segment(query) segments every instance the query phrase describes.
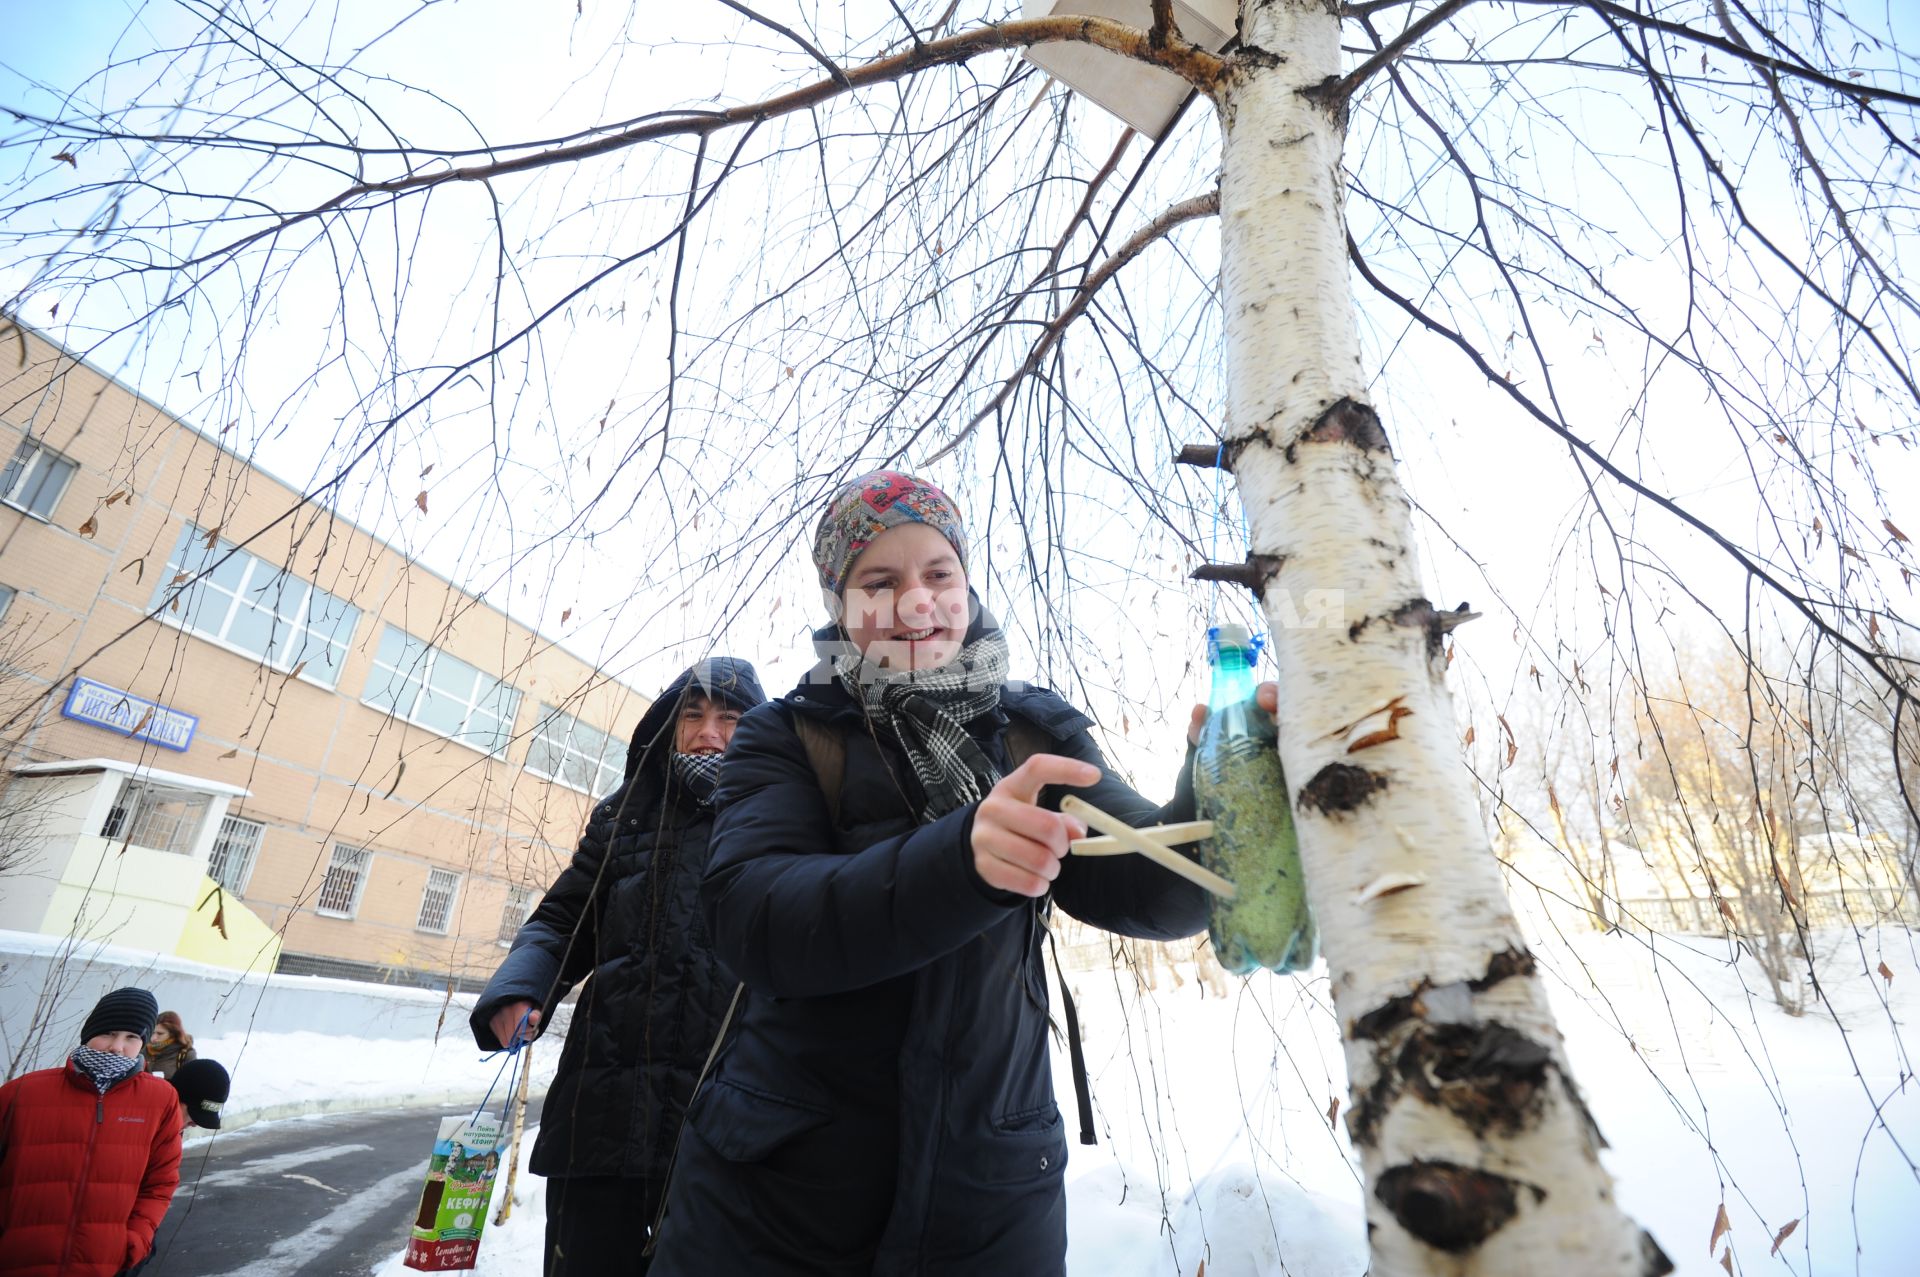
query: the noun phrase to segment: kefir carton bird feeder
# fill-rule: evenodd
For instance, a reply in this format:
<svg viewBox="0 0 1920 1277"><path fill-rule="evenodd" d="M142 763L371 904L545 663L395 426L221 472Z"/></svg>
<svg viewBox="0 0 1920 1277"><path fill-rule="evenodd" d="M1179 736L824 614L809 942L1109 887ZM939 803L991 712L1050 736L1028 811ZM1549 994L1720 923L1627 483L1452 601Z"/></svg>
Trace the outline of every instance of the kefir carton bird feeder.
<svg viewBox="0 0 1920 1277"><path fill-rule="evenodd" d="M1061 82L1090 99L1147 137L1158 140L1170 125L1193 88L1175 73L1081 42L1055 42L1027 47L1025 57ZM1238 0L1173 0L1172 9L1180 39L1213 53L1221 50L1236 31ZM1108 18L1145 31L1152 27L1150 0L1025 0L1023 16L1030 19L1058 16L1091 16Z"/></svg>
<svg viewBox="0 0 1920 1277"><path fill-rule="evenodd" d="M444 1117L428 1166L427 1175L403 1262L407 1268L430 1272L474 1269L479 1243L505 1142L502 1121L484 1115Z"/></svg>

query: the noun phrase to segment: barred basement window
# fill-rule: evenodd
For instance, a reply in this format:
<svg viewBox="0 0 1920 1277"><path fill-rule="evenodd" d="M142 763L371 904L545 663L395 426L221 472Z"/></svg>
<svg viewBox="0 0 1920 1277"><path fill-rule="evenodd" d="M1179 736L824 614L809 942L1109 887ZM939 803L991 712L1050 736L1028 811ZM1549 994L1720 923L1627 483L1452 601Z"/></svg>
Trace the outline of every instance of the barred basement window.
<svg viewBox="0 0 1920 1277"><path fill-rule="evenodd" d="M498 936L498 944L509 947L531 914L535 905L533 889L527 886L511 886L503 909Z"/></svg>
<svg viewBox="0 0 1920 1277"><path fill-rule="evenodd" d="M460 877L456 872L442 869L432 869L422 896L416 928L440 935L447 932Z"/></svg>
<svg viewBox="0 0 1920 1277"><path fill-rule="evenodd" d="M206 794L129 778L123 782L100 830L101 837L160 852L185 855L192 851L212 799Z"/></svg>
<svg viewBox="0 0 1920 1277"><path fill-rule="evenodd" d="M316 901L316 912L323 916L350 918L355 916L370 868L372 856L371 849L336 844Z"/></svg>
<svg viewBox="0 0 1920 1277"><path fill-rule="evenodd" d="M223 820L215 839L209 862L208 875L226 891L236 896L244 895L264 832L264 824L228 815Z"/></svg>

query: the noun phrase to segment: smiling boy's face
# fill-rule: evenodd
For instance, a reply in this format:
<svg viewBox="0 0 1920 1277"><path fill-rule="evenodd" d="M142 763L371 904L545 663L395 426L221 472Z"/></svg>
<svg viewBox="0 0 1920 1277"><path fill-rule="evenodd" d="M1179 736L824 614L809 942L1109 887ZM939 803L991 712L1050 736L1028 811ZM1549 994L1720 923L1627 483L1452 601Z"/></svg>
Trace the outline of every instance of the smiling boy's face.
<svg viewBox="0 0 1920 1277"><path fill-rule="evenodd" d="M137 1058L144 1052L145 1042L138 1034L128 1031L116 1031L96 1035L85 1042L86 1047L99 1052Z"/></svg>
<svg viewBox="0 0 1920 1277"><path fill-rule="evenodd" d="M844 629L867 662L891 671L936 669L952 662L963 647L969 622L968 579L956 550L943 534L927 524L907 523L883 531L853 562L842 597Z"/></svg>
<svg viewBox="0 0 1920 1277"><path fill-rule="evenodd" d="M676 726L676 750L681 753L696 754L716 754L724 752L741 717L740 711L723 702L695 694L687 698L681 709Z"/></svg>

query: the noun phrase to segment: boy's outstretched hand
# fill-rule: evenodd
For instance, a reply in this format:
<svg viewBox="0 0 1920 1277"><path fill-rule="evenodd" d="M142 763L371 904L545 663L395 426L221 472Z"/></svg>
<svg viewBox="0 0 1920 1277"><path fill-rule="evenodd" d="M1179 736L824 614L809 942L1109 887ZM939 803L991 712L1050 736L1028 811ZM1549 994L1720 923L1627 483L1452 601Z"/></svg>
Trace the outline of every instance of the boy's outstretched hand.
<svg viewBox="0 0 1920 1277"><path fill-rule="evenodd" d="M1256 704L1269 715L1277 715L1278 704L1277 684L1271 680L1259 684L1256 693ZM1191 716L1187 737L1190 745L1197 745L1208 714L1208 707L1202 703L1194 706Z"/></svg>
<svg viewBox="0 0 1920 1277"><path fill-rule="evenodd" d="M1035 754L1002 779L979 804L971 833L975 871L992 888L1036 898L1047 893L1072 840L1087 834L1081 821L1035 805L1040 791L1048 785L1089 786L1100 780L1100 770L1093 764L1059 755Z"/></svg>

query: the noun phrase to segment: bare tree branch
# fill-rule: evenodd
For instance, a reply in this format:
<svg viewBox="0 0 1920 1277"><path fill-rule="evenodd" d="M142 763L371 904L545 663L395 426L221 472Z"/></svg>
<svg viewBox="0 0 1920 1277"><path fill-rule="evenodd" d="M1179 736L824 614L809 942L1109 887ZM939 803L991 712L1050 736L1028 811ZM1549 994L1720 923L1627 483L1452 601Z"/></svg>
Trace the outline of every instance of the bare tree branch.
<svg viewBox="0 0 1920 1277"><path fill-rule="evenodd" d="M1174 204L1130 237L1077 288L1070 302L1046 328L1033 345L1021 366L1006 380L991 401L979 411L947 443L926 458L923 464L933 465L961 445L983 421L998 411L1026 377L1032 374L1075 320L1083 313L1101 286L1147 247L1170 234L1176 228L1198 218L1219 213L1219 192L1215 191Z"/></svg>

